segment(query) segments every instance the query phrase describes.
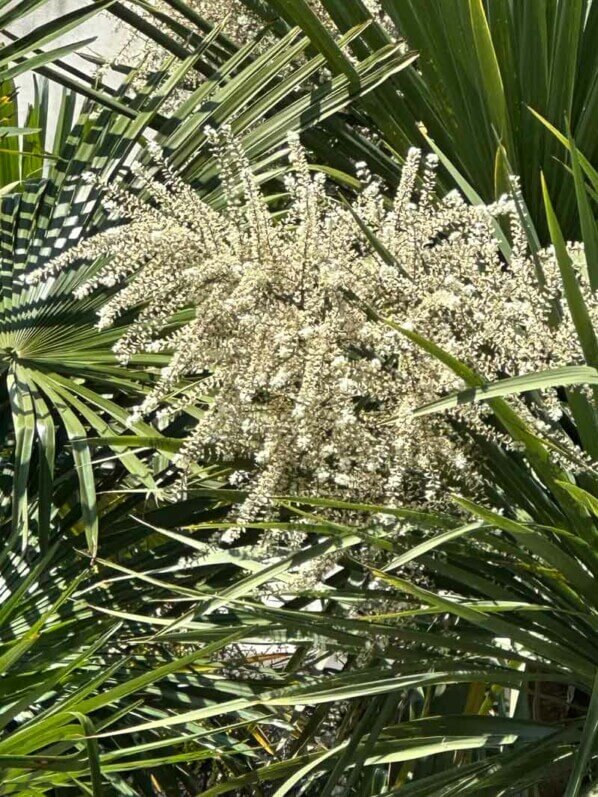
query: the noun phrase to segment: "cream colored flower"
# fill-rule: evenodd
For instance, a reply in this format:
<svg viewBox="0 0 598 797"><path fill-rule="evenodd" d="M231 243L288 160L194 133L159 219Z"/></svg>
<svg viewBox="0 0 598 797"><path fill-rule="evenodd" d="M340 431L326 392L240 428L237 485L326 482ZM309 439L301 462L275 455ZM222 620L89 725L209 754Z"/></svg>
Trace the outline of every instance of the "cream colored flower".
<svg viewBox="0 0 598 797"><path fill-rule="evenodd" d="M322 175L312 173L297 139L289 140L292 171L285 182L289 197L287 212L276 219L270 213L239 144L225 131L215 138L229 208L217 213L168 170L165 186L148 179L148 202L107 189L129 220L85 242L58 258L47 273L54 273L79 257L108 261L79 291L82 295L102 285L122 284L122 289L103 308L99 326L111 325L123 312L139 307L138 319L117 343L116 352L124 362L139 352L173 351L171 363L138 410L147 415L162 407L177 413L201 393L212 398L184 447L179 464L207 456L253 461L254 471L242 477L250 495L239 509L239 525L267 514L274 494L323 493L348 499L442 506L450 489L465 487L469 495L481 485L481 469L472 456L471 438L460 429L463 418L475 432L500 440L489 424L485 407L462 409L452 414L414 419L411 410L439 395L463 386L454 374L395 330L365 312L368 306L406 328L418 331L492 380L583 360L566 306L558 326L549 319L550 298L559 296L558 269L551 250L539 254L548 289L541 293L525 247L525 238L510 202L500 201L490 208L469 205L454 191L438 201L434 194L436 159L412 150L407 157L400 186L390 202L376 183L368 184L352 206L394 259L380 260L348 209L331 198ZM544 406L534 416L519 403L539 429L549 428L562 411L555 393L547 392ZM507 265L494 235L495 215L502 214L510 226L514 252ZM174 332L166 332L172 314L186 306L196 307L195 319ZM200 381L200 391L179 392L183 378ZM580 270L580 283L594 316L597 310ZM577 262L584 260L581 247L573 247Z"/></svg>

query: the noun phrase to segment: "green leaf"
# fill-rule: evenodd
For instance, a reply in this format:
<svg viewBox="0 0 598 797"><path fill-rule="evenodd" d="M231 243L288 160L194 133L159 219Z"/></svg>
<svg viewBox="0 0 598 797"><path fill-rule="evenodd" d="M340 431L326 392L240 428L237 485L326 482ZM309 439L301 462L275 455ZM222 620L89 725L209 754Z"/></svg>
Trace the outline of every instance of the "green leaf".
<svg viewBox="0 0 598 797"><path fill-rule="evenodd" d="M594 751L596 736L598 733L598 671L597 671L592 692L588 713L586 717L578 750L575 758L572 772L568 782L564 797L577 797L580 793L584 777Z"/></svg>
<svg viewBox="0 0 598 797"><path fill-rule="evenodd" d="M529 110L551 133L561 144L570 149L571 144L570 140L538 112L530 107ZM594 168L589 160L580 152L576 150L577 158L581 167L590 180L595 191L598 191L598 171Z"/></svg>
<svg viewBox="0 0 598 797"><path fill-rule="evenodd" d="M598 498L580 487L572 483L563 481L558 483L561 487L571 494L573 498L577 501L595 516L598 518Z"/></svg>
<svg viewBox="0 0 598 797"><path fill-rule="evenodd" d="M28 127L0 127L0 139L5 138L18 136L22 135L23 136L32 135L40 132L40 128Z"/></svg>
<svg viewBox="0 0 598 797"><path fill-rule="evenodd" d="M4 47L0 53L0 67L5 66L21 57L26 55L31 51L52 42L58 35L63 35L94 16L101 11L111 5L114 0L95 0L95 2L64 15L55 17Z"/></svg>
<svg viewBox="0 0 598 797"><path fill-rule="evenodd" d="M422 416L466 404L522 393L528 391L583 384L598 385L598 369L590 366L566 366L561 368L549 369L539 372L504 379L475 388L457 392L419 408L414 413L414 417Z"/></svg>
<svg viewBox="0 0 598 797"><path fill-rule="evenodd" d="M333 72L340 74L346 74L350 80L358 81L358 76L351 62L341 50L328 30L305 0L271 0L271 5L285 18L292 19L295 24L299 24L315 47L325 56Z"/></svg>
<svg viewBox="0 0 598 797"><path fill-rule="evenodd" d="M507 106L500 68L487 19L483 0L469 0L469 8L474 40L479 62L480 73L491 120L499 137L504 144L511 159L515 156L513 145Z"/></svg>
<svg viewBox="0 0 598 797"><path fill-rule="evenodd" d="M88 437L87 441L90 446L107 446L113 448L121 448L150 449L175 454L179 452L184 442L182 439L154 436L128 435L118 435L120 436Z"/></svg>
<svg viewBox="0 0 598 797"><path fill-rule="evenodd" d="M13 528L17 529L22 537L24 549L28 544L29 522L27 488L32 452L35 429L35 411L29 388L21 370L18 366L8 374L7 381L12 414L16 437L15 464L15 476L13 484Z"/></svg>
<svg viewBox="0 0 598 797"><path fill-rule="evenodd" d="M4 79L11 79L30 71L69 55L85 47L95 41L95 36L75 42L30 56L22 62L10 68L3 70L2 75Z"/></svg>
<svg viewBox="0 0 598 797"><path fill-rule="evenodd" d="M570 131L568 131L568 144L571 157L572 169L575 186L575 190L579 212L584 250L588 271L590 285L593 291L598 290L598 226L590 205L582 173L579 155Z"/></svg>
<svg viewBox="0 0 598 797"><path fill-rule="evenodd" d="M81 492L82 514L87 542L89 550L93 558L97 554L99 530L96 499L95 482L89 446L86 440L83 424L55 390L48 379L39 374L31 373L31 377L55 408L59 414L72 446L73 456Z"/></svg>
<svg viewBox="0 0 598 797"><path fill-rule="evenodd" d="M447 542L483 528L485 524L477 522L450 530L430 538L419 545L412 548L400 556L392 560L389 564L384 567L385 572L391 571L403 566L434 549Z"/></svg>
<svg viewBox="0 0 598 797"><path fill-rule="evenodd" d="M103 792L99 745L95 733L94 725L88 717L78 712L72 712L73 716L79 721L85 735L85 740L87 751L90 777L92 786L93 797L101 797Z"/></svg>
<svg viewBox="0 0 598 797"><path fill-rule="evenodd" d="M560 225L556 216L544 177L542 175L542 188L547 220L551 238L553 244L570 313L577 332L586 361L591 366L598 367L598 344L590 316L583 297L575 271L564 240Z"/></svg>

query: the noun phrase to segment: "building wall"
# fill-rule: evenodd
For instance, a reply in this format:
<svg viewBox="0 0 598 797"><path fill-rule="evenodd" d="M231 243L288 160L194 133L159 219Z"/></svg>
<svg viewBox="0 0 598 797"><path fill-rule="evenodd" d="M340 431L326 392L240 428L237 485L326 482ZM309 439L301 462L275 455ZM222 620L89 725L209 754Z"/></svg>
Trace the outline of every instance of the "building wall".
<svg viewBox="0 0 598 797"><path fill-rule="evenodd" d="M44 48L48 49L94 37L94 41L83 50L103 57L109 60L117 55L130 38L130 31L121 21L106 12L100 12ZM47 22L76 9L89 5L89 0L48 0L43 6L20 20L9 28L12 34L24 35ZM18 79L18 89L20 114L24 117L28 103L33 99L33 79L29 74ZM54 85L50 85L50 119L55 118L58 108L60 89ZM75 66L88 72L94 67L75 54L65 59Z"/></svg>

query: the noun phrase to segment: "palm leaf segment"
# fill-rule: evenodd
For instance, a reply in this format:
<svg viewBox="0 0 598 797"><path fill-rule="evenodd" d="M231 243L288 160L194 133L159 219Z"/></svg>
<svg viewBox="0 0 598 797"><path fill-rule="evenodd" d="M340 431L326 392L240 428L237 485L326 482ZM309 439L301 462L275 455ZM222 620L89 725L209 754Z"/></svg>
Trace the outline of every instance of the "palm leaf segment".
<svg viewBox="0 0 598 797"><path fill-rule="evenodd" d="M93 123L85 113L67 142L60 162L52 168L49 179L25 184L24 192L3 198L0 213L1 259L0 354L3 376L4 401L10 405L15 441L13 521L26 539L28 528L27 484L32 468L37 470L40 491L39 536L47 540L51 508L51 485L65 434L69 441L80 484L81 507L90 545L93 549L97 535L96 501L89 446L85 443L86 427L99 434L120 432L126 422L126 402L141 391L149 376L135 369L124 370L118 367L111 349L118 331L99 333L94 328L96 312L106 297L101 294L75 301L71 291L93 266L82 266L43 284L28 285L24 278L67 246L77 236L101 223L103 213L98 196L80 183L80 174L106 153L117 164L119 152L108 147L106 140L97 135L102 118ZM149 488L152 482L147 468L135 456L127 458L125 465Z"/></svg>

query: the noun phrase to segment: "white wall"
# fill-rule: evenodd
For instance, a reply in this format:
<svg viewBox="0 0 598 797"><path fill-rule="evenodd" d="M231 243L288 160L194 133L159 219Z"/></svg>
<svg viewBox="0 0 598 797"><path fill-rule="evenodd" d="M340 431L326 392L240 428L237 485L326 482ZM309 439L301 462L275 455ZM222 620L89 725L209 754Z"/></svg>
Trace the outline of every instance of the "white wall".
<svg viewBox="0 0 598 797"><path fill-rule="evenodd" d="M106 12L101 12L44 48L45 50L93 37L95 40L85 50L110 60L119 53L130 38L130 31L120 20ZM89 0L48 0L43 6L9 27L10 32L17 35L24 35L39 26L66 13L90 4ZM33 82L31 76L22 76L18 82L20 113L25 114L27 103L31 100L33 93ZM75 66L89 73L93 66L76 55L71 55L67 60ZM58 88L50 86L50 119L57 110Z"/></svg>

